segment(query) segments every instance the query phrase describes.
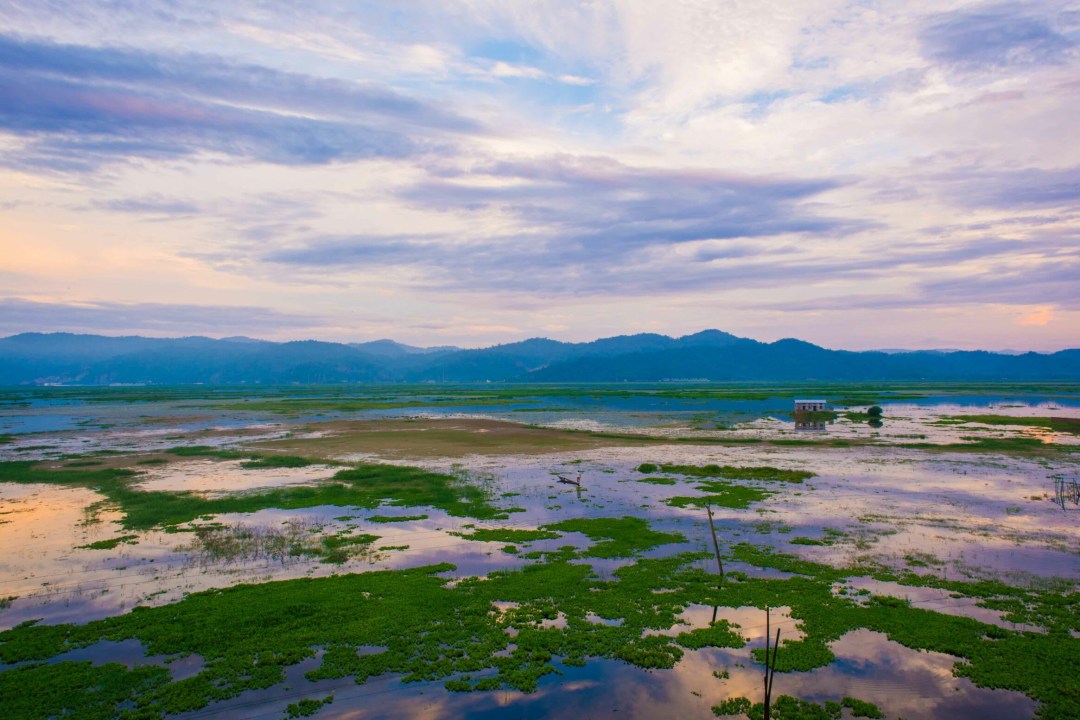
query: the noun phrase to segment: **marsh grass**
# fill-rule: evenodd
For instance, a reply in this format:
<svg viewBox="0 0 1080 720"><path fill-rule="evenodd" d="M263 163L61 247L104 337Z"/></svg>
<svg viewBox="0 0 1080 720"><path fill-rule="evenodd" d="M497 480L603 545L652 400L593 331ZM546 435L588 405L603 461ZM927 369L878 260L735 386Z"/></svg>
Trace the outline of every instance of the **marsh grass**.
<svg viewBox="0 0 1080 720"><path fill-rule="evenodd" d="M686 538L678 533L665 533L652 530L644 519L629 516L620 518L586 518L572 519L543 526L541 530L552 530L570 532L579 532L597 542L584 553L585 557L607 558L628 557L660 545L686 542Z"/></svg>
<svg viewBox="0 0 1080 720"><path fill-rule="evenodd" d="M365 534L351 535L344 533L324 534L324 524L297 517L285 521L279 525L253 525L238 523L228 526L213 524L196 527L193 531L191 544L179 548L190 554L197 563L203 565L236 562L269 561L284 564L299 558L318 557L324 562L343 563L355 557L367 554L369 547L379 536Z"/></svg>
<svg viewBox="0 0 1080 720"><path fill-rule="evenodd" d="M476 529L468 533L453 532L449 534L468 540L488 542L519 543L528 543L538 540L559 538L561 534L547 530L537 530L492 528L494 529Z"/></svg>
<svg viewBox="0 0 1080 720"><path fill-rule="evenodd" d="M1075 433L1080 433L1080 419L1059 417L1025 417L988 414L974 414L972 415L963 415L943 416L931 424L946 425L954 425L972 423L994 426L1015 426L1036 427L1060 432Z"/></svg>
<svg viewBox="0 0 1080 720"><path fill-rule="evenodd" d="M114 549L121 544L137 544L139 536L130 534L104 540L98 541L83 545L75 546L79 549L106 550Z"/></svg>
<svg viewBox="0 0 1080 720"><path fill-rule="evenodd" d="M720 478L732 480L756 480L800 483L804 480L815 476L814 472L799 470L789 470L766 466L750 466L744 467L712 464L700 466L696 465L664 464L644 463L638 467L639 472L648 474L658 470L667 473L681 474L688 477L707 478Z"/></svg>
<svg viewBox="0 0 1080 720"><path fill-rule="evenodd" d="M717 480L700 482L695 486L706 494L702 496L676 496L666 499L665 503L671 506L680 508L693 507L703 508L707 506L722 507L732 509L747 509L753 504L761 501L776 493L767 489L740 485L723 481Z"/></svg>
<svg viewBox="0 0 1080 720"><path fill-rule="evenodd" d="M373 515L366 519L370 522L385 524L388 523L399 523L419 521L428 519L428 514L420 514L418 515L386 516L387 515Z"/></svg>
<svg viewBox="0 0 1080 720"><path fill-rule="evenodd" d="M326 464L325 461L319 461L298 456L288 455L261 455L254 459L243 461L241 467L247 469L275 469L302 468L317 464Z"/></svg>
<svg viewBox="0 0 1080 720"><path fill-rule="evenodd" d="M120 523L127 530L144 530L156 527L172 528L200 517L225 513L249 513L264 509L299 509L326 505L374 509L382 504L406 507L434 507L454 516L482 519L505 519L518 508L500 509L491 504L491 477L467 473L443 474L410 467L389 465L361 465L341 470L329 480L310 486L296 486L265 491L209 497L190 492L144 491L130 487L137 473L126 469L49 469L33 462L14 461L0 464L0 482L41 483L88 487L104 495L110 504L125 514Z"/></svg>
<svg viewBox="0 0 1080 720"><path fill-rule="evenodd" d="M505 687L532 692L541 677L558 671L556 657L569 666L584 665L588 658L620 659L643 668L673 668L688 647L741 647L746 643L736 627L721 623L672 637L648 633L677 626L679 615L691 604L725 607L788 606L804 637L781 644L777 672L810 671L835 661L829 645L858 627L878 632L909 648L942 652L961 659L953 671L982 687L1017 689L1040 702L1039 717L1052 720L1077 717L1080 699L1073 663L1080 648L1080 593L1057 587L1047 590L1011 587L998 581L960 582L866 567L834 568L744 543L731 547L731 557L751 565L784 571L788 577L752 577L732 571L721 588L702 566L710 555L697 553L638 560L615 571L612 580L599 579L572 546L537 556L539 562L449 584L443 576L453 565L281 581L195 593L169 606L137 608L128 614L80 625L23 624L0 634L0 659L9 664L24 663L0 673L0 696L14 699L4 708L14 720L41 717L42 707L52 716L112 717L128 707L134 717L153 718L193 711L249 690L282 684L285 669L323 650L320 666L307 674L310 680L352 677L361 683L374 676L397 673L403 682L441 680L453 691L492 690ZM870 596L859 602L833 593L833 584L866 575L914 586L940 587L1006 613L1006 620L1042 626L1044 633L1018 632L964 617L941 614L890 598ZM195 676L175 683L160 669L46 661L68 650L132 638L142 641L148 654L200 655L205 668ZM570 529L635 544L643 528L626 518L569 521ZM622 621L616 625L590 622L591 616ZM380 646L382 652L361 654L358 648ZM867 713L865 706L850 703L848 709Z"/></svg>

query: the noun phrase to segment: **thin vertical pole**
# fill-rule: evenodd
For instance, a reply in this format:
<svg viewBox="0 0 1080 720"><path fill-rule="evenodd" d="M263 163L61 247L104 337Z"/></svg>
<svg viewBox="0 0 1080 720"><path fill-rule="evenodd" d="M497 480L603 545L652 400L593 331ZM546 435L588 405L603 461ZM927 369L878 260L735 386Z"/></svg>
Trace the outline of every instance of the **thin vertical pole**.
<svg viewBox="0 0 1080 720"><path fill-rule="evenodd" d="M769 676L770 672L770 641L771 637L770 616L770 609L766 605L766 629L765 638L766 642L765 651L765 672L763 680L763 692L764 720L770 720Z"/></svg>
<svg viewBox="0 0 1080 720"><path fill-rule="evenodd" d="M713 521L713 517L710 505L706 505L713 545L719 573L721 580L724 578L724 571L718 545L718 542Z"/></svg>
<svg viewBox="0 0 1080 720"><path fill-rule="evenodd" d="M765 664L765 673L763 679L763 720L770 720L771 712L771 699L780 639L780 628L776 629L775 641L769 646L772 640L771 627L770 608L766 605Z"/></svg>

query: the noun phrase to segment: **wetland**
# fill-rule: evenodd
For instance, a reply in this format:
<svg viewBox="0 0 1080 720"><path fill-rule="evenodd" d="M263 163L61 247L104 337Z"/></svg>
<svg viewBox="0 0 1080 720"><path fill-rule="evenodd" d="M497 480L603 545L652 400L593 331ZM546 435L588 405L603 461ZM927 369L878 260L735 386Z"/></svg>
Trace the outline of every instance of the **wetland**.
<svg viewBox="0 0 1080 720"><path fill-rule="evenodd" d="M628 717L761 717L767 624L780 635L771 711L773 718L1080 718L1080 495L1080 387L1066 384L621 385L347 386L120 388L8 388L0 394L0 701L11 718L365 718ZM808 420L791 412L795 397L826 397L828 414Z"/></svg>

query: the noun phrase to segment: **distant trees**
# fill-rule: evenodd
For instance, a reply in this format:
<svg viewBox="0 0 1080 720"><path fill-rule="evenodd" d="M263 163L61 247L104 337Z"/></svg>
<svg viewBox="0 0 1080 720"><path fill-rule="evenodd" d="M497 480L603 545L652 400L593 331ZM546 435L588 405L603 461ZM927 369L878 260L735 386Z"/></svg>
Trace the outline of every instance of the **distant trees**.
<svg viewBox="0 0 1080 720"><path fill-rule="evenodd" d="M879 406L875 405L870 407L867 411L867 415L875 419L880 419L883 415L883 409Z"/></svg>

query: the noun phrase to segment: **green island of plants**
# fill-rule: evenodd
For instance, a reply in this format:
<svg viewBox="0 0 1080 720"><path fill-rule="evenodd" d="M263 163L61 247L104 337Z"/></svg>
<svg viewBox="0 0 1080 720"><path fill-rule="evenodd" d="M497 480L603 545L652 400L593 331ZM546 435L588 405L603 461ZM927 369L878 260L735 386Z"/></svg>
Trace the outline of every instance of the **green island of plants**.
<svg viewBox="0 0 1080 720"><path fill-rule="evenodd" d="M366 519L370 522L385 524L388 523L401 523L418 521L428 519L428 514L420 514L418 515L386 516L387 515L373 515Z"/></svg>
<svg viewBox="0 0 1080 720"><path fill-rule="evenodd" d="M79 549L106 550L115 549L120 543L129 544L137 544L138 540L138 535L129 534L98 541L83 545L75 546Z"/></svg>
<svg viewBox="0 0 1080 720"><path fill-rule="evenodd" d="M525 543L545 539L554 539L560 537L560 533L546 530L507 529L495 528L493 529L476 529L468 533L453 532L449 534L468 540L490 542L515 543Z"/></svg>
<svg viewBox="0 0 1080 720"><path fill-rule="evenodd" d="M721 478L731 480L760 480L799 483L816 475L812 472L801 470L789 470L767 466L752 466L744 467L712 464L701 466L696 465L662 464L644 463L638 466L638 471L647 474L658 471L680 474L688 477L707 478Z"/></svg>
<svg viewBox="0 0 1080 720"><path fill-rule="evenodd" d="M794 574L784 577L754 577L732 572L722 581L708 570L708 554L688 553L636 561L617 570L610 581L599 578L572 547L544 554L544 561L448 584L449 565L271 582L196 593L168 606L136 608L128 614L79 625L23 624L0 634L0 660L14 666L0 673L0 696L10 699L5 710L15 720L40 716L152 718L196 710L249 690L282 684L285 669L323 650L320 665L306 676L312 680L353 677L359 684L374 676L399 672L404 682L441 680L455 692L506 687L532 692L541 677L595 658L620 659L643 668L672 668L689 648L745 646L737 627L723 621L671 637L647 632L678 627L680 613L692 604L725 607L789 607L805 637L783 641L776 666L780 672L809 671L834 661L830 644L852 630L867 627L908 648L943 652L959 658L953 672L983 687L1017 690L1038 701L1041 720L1062 720L1080 715L1080 683L1071 667L1080 649L1080 593L1059 588L1015 588L996 581L960 582L862 567L838 569L742 543L732 548L731 559ZM866 574L910 585L940 587L1005 613L1005 620L1039 626L1043 631L1021 631L919 608L893 597L836 595L833 583ZM128 639L139 639L148 655L201 656L204 668L197 675L174 682L164 668L54 660L68 650ZM810 711L804 700L778 700L777 717L805 717L794 710ZM839 698L821 709L832 716L837 704L874 718L869 706ZM730 709L754 712L733 698ZM625 519L606 522L630 530ZM593 615L619 624L592 623Z"/></svg>
<svg viewBox="0 0 1080 720"><path fill-rule="evenodd" d="M628 557L660 545L686 542L686 537L677 533L665 533L652 530L644 519L629 516L620 518L585 518L571 519L543 526L542 530L554 530L568 532L581 532L597 543L584 552L584 557L607 558Z"/></svg>
<svg viewBox="0 0 1080 720"><path fill-rule="evenodd" d="M820 704L786 695L781 695L770 707L770 717L776 720L840 720L844 708L851 709L851 717L878 719L886 716L875 704L847 696L838 701L828 701ZM712 709L715 716L728 716L743 715L751 720L764 720L764 703L753 703L745 697L730 698Z"/></svg>
<svg viewBox="0 0 1080 720"><path fill-rule="evenodd" d="M104 495L108 502L124 513L120 523L127 530L144 530L156 527L172 528L203 516L225 513L249 513L268 508L295 509L323 506L359 507L372 509L384 504L392 506L437 508L455 516L483 519L505 519L509 511L493 506L487 491L456 476L403 466L368 464L342 469L331 478L317 484L211 497L189 492L144 491L132 486L139 476L131 470L108 468L99 469L55 470L30 461L0 462L0 482L57 484L90 488Z"/></svg>

